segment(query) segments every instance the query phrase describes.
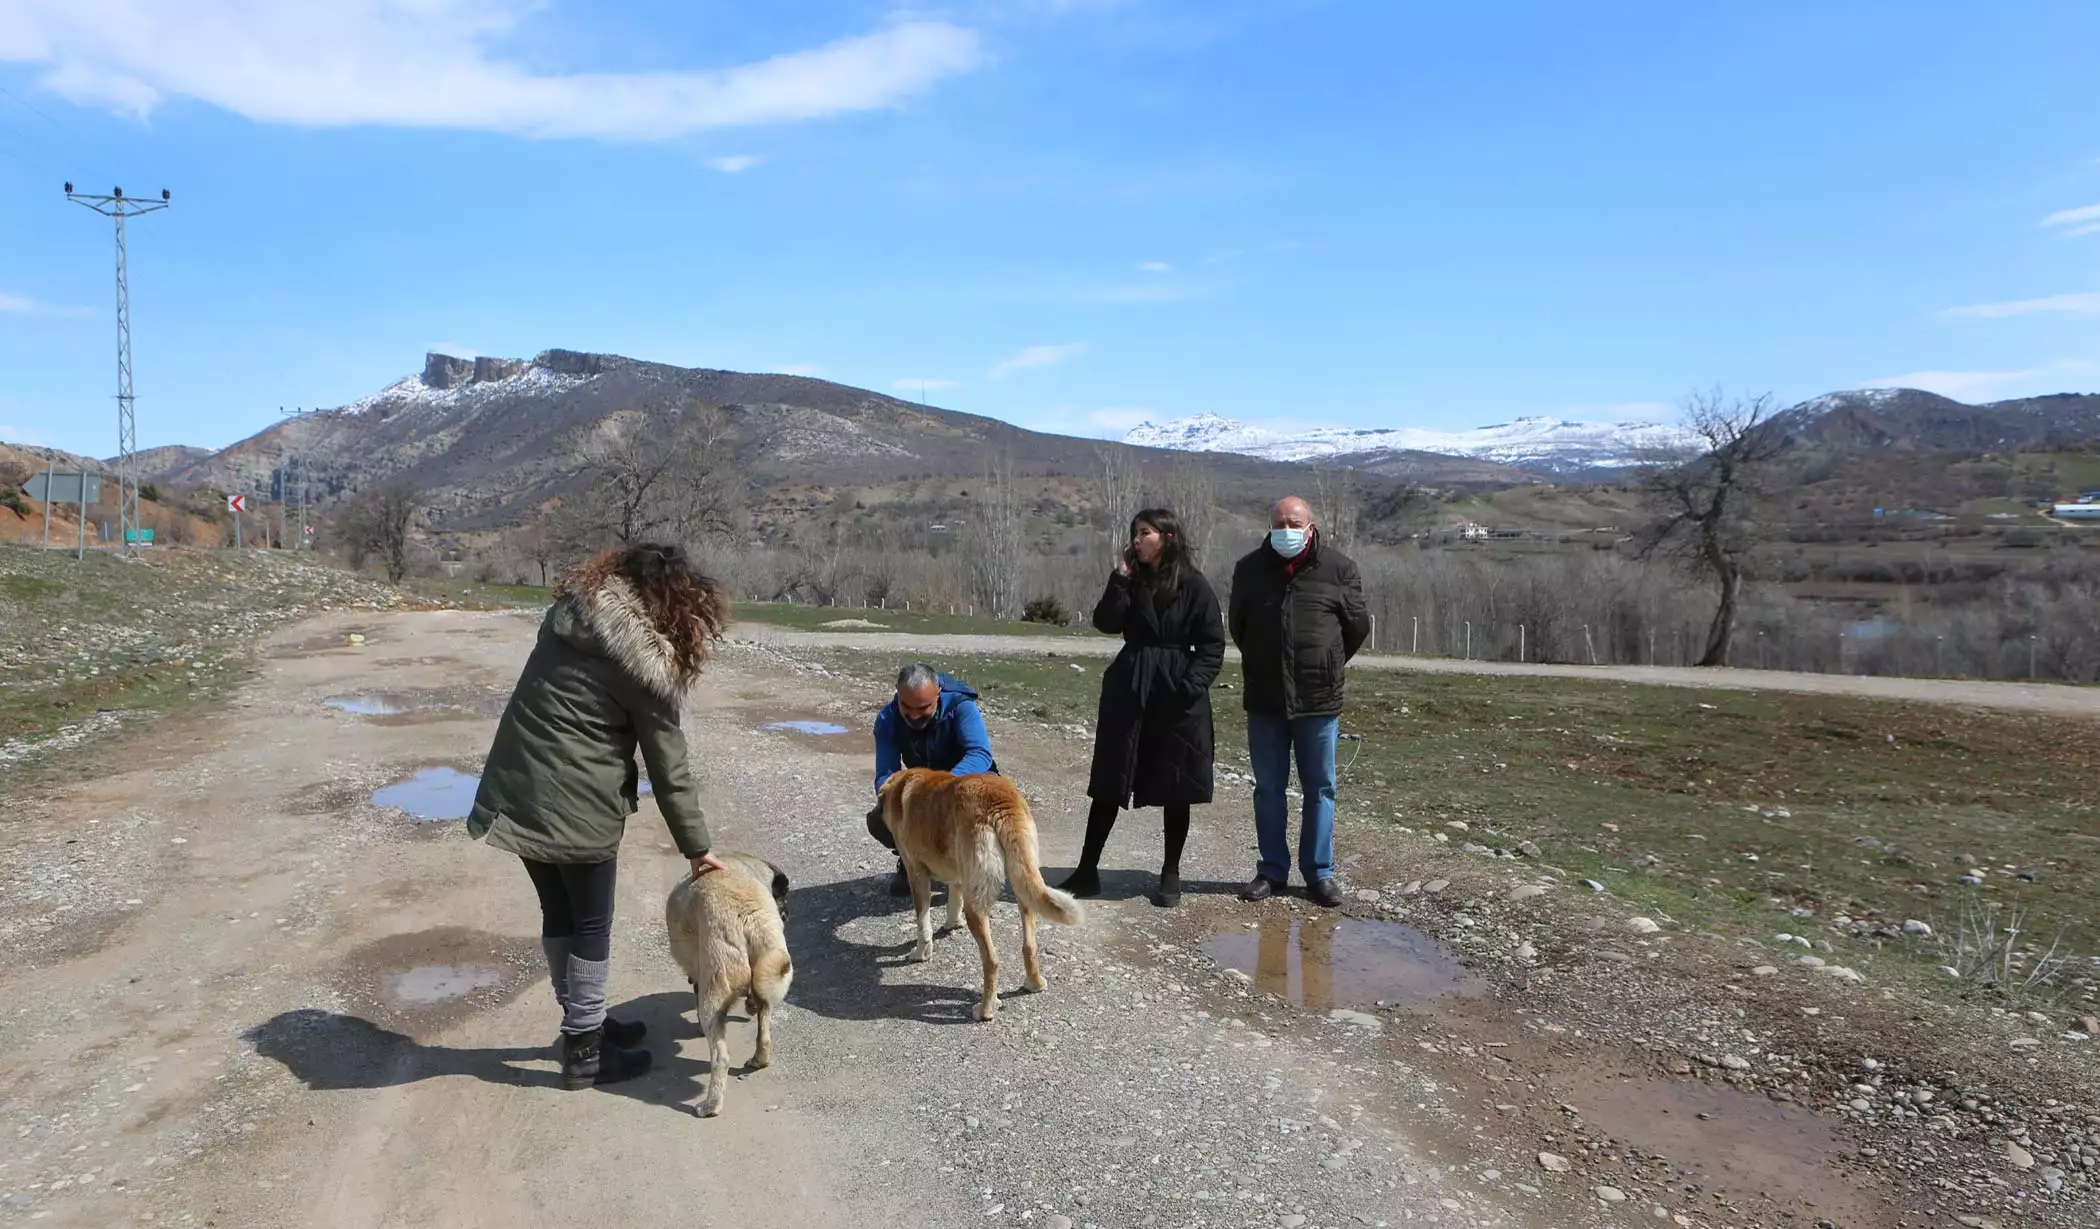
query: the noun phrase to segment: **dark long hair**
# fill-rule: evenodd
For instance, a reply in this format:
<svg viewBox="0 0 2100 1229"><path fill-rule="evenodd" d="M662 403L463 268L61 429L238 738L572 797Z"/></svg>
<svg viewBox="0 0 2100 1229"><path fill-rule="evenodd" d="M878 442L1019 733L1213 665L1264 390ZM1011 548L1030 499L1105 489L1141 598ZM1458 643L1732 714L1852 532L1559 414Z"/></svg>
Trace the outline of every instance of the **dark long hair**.
<svg viewBox="0 0 2100 1229"><path fill-rule="evenodd" d="M627 582L649 616L650 622L673 647L676 671L682 679L696 679L712 649L730 624L731 608L720 584L694 567L686 552L677 545L647 543L604 549L579 564L559 581L557 596L592 590L615 574Z"/></svg>
<svg viewBox="0 0 2100 1229"><path fill-rule="evenodd" d="M1129 537L1134 541L1139 525L1150 525L1164 539L1157 563L1149 566L1132 561L1132 578L1136 586L1152 593L1156 601L1163 604L1177 595L1187 575L1195 569L1195 550L1186 543L1179 518L1169 508L1157 507L1140 510L1131 520Z"/></svg>

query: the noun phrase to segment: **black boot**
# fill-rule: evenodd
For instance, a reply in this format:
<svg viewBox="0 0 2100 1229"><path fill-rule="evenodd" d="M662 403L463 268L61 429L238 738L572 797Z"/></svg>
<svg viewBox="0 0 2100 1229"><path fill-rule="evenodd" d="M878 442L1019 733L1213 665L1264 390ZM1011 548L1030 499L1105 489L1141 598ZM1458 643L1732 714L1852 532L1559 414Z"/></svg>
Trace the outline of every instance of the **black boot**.
<svg viewBox="0 0 2100 1229"><path fill-rule="evenodd" d="M615 1046L625 1048L632 1048L640 1045L647 1033L647 1025L640 1021L619 1021L607 1015L602 1026L606 1041Z"/></svg>
<svg viewBox="0 0 2100 1229"><path fill-rule="evenodd" d="M1154 903L1163 908L1173 908L1181 902L1182 892L1181 880L1177 871L1169 870L1161 872L1158 888L1153 897Z"/></svg>
<svg viewBox="0 0 2100 1229"><path fill-rule="evenodd" d="M896 868L889 884L888 891L891 896L901 898L911 896L910 882L901 859L897 863Z"/></svg>
<svg viewBox="0 0 2100 1229"><path fill-rule="evenodd" d="M1080 898L1093 898L1100 896L1101 888L1097 867L1089 866L1078 867L1057 886L1063 891Z"/></svg>
<svg viewBox="0 0 2100 1229"><path fill-rule="evenodd" d="M585 1033L563 1034L563 1082L566 1089L575 1090L622 1081L642 1074L650 1069L652 1057L648 1051L605 1044L605 1030L601 1028Z"/></svg>

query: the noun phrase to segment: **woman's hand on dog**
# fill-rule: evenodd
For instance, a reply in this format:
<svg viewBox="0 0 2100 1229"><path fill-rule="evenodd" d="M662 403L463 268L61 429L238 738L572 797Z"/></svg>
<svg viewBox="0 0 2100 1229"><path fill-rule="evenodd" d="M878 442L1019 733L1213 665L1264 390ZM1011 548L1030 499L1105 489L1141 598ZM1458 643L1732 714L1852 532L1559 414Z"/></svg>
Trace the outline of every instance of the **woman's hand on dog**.
<svg viewBox="0 0 2100 1229"><path fill-rule="evenodd" d="M691 876L694 881L711 871L728 869L725 864L710 854L704 854L691 859Z"/></svg>

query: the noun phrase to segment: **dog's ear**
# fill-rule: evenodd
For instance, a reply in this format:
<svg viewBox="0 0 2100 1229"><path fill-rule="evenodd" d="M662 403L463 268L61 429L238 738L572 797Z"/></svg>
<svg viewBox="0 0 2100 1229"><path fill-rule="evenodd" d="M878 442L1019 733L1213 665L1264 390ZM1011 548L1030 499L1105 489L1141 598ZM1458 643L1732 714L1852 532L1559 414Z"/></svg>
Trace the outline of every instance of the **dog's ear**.
<svg viewBox="0 0 2100 1229"><path fill-rule="evenodd" d="M767 864L771 873L771 891L776 903L785 903L790 889L790 881L785 872L769 862Z"/></svg>

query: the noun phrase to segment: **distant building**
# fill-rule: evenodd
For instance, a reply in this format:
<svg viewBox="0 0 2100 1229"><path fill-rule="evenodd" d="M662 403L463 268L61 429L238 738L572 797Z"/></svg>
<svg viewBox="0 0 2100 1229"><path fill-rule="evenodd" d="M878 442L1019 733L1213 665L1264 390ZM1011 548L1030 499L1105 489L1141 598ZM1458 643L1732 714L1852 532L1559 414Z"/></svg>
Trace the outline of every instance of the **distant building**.
<svg viewBox="0 0 2100 1229"><path fill-rule="evenodd" d="M2064 520L2100 522L2100 502L2081 502L2077 503L2059 503L2054 505L2051 514L2055 519Z"/></svg>
<svg viewBox="0 0 2100 1229"><path fill-rule="evenodd" d="M1462 521L1455 528L1455 532L1460 539L1469 541L1484 540L1490 536L1490 532L1487 527L1471 521Z"/></svg>

